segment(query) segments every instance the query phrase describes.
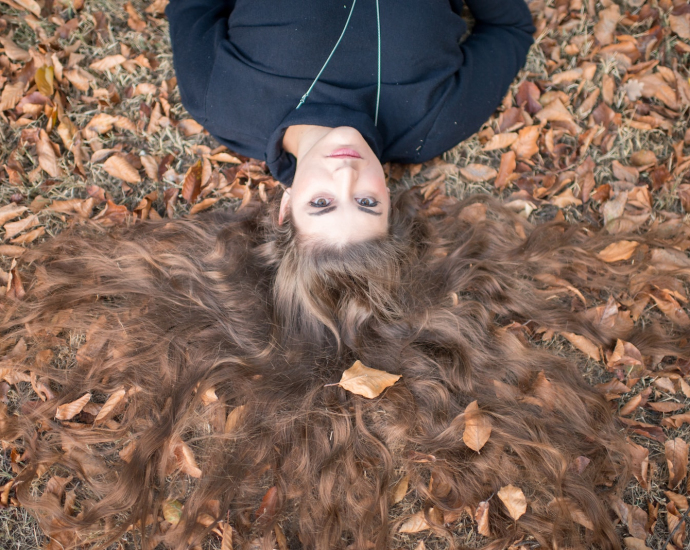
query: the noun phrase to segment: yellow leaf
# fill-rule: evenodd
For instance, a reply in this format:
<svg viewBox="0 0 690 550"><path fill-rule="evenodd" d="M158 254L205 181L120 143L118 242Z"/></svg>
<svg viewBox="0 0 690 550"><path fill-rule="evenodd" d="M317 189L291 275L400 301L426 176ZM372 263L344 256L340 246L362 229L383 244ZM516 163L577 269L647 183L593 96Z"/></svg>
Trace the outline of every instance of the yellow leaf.
<svg viewBox="0 0 690 550"><path fill-rule="evenodd" d="M477 452L481 450L488 440L491 434L492 429L490 419L480 411L476 400L468 405L465 410L465 429L463 433L463 440L468 447Z"/></svg>
<svg viewBox="0 0 690 550"><path fill-rule="evenodd" d="M86 404L91 400L91 393L87 393L80 398L70 403L60 405L57 409L55 416L56 420L71 420L75 416L80 413Z"/></svg>
<svg viewBox="0 0 690 550"><path fill-rule="evenodd" d="M177 525L180 521L182 514L183 505L177 500L168 500L163 503L162 507L162 511L164 519L173 525Z"/></svg>
<svg viewBox="0 0 690 550"><path fill-rule="evenodd" d="M507 485L499 490L497 494L506 507L511 517L516 521L527 511L527 504L525 496L521 489L512 485Z"/></svg>
<svg viewBox="0 0 690 550"><path fill-rule="evenodd" d="M121 388L110 395L100 410L93 423L98 423L106 420L112 412L122 401L126 394L125 390Z"/></svg>
<svg viewBox="0 0 690 550"><path fill-rule="evenodd" d="M379 396L384 390L397 382L401 377L401 375L394 375L387 372L365 367L358 359L351 367L344 372L340 381L337 385L352 393L371 399Z"/></svg>
<svg viewBox="0 0 690 550"><path fill-rule="evenodd" d="M54 92L54 68L51 66L43 66L36 70L35 81L39 92L48 97L52 96Z"/></svg>
<svg viewBox="0 0 690 550"><path fill-rule="evenodd" d="M611 244L598 253L599 258L606 262L610 263L627 260L632 256L639 244L639 242L623 240Z"/></svg>

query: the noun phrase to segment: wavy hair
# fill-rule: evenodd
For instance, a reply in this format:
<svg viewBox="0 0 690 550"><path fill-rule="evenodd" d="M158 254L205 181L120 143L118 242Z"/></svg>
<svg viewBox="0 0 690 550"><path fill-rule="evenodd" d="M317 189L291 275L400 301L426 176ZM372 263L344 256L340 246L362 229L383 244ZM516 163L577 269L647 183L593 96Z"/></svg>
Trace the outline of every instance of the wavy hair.
<svg viewBox="0 0 690 550"><path fill-rule="evenodd" d="M688 345L672 326L607 328L544 289L544 273L592 291L592 300L622 295L633 277L639 288L659 274L648 268L649 248L671 246L654 235L626 237L642 242L635 265L607 265L596 253L617 238L558 222L534 226L485 196L446 205L443 214L428 216L415 190L397 197L388 237L335 249L301 246L289 225L278 227L274 205L215 213L191 219L145 223L107 233L90 226L72 229L26 255L25 280L30 281L24 301L5 299L1 369L33 384L15 384L18 396L0 415L0 439L21 442L24 468L17 478L17 497L40 519L43 529L66 546L82 544L104 547L133 527L142 546L193 547L221 520L233 526L236 544L273 548L275 533L284 533L287 548L339 549L389 548L403 519L422 510L433 532L455 547L462 546L453 529L463 512L485 501L498 545L528 534L545 547L591 543L607 549L620 548L603 496L627 481L628 461L623 435L602 395L586 384L574 362L531 343L530 327L576 332L610 349L619 337L636 345L644 355L690 357ZM366 399L333 385L354 361L403 377L378 398ZM465 408L474 401L493 427L489 440L478 453L464 443ZM494 493L510 483L522 489L529 504L527 513L514 523ZM118 394L121 401L109 412L92 406L70 420L56 420L56 408L88 394L91 406ZM39 486L49 468L61 473L71 493L70 506ZM184 503L179 524L161 521L172 500ZM408 482L402 503L391 499Z"/></svg>

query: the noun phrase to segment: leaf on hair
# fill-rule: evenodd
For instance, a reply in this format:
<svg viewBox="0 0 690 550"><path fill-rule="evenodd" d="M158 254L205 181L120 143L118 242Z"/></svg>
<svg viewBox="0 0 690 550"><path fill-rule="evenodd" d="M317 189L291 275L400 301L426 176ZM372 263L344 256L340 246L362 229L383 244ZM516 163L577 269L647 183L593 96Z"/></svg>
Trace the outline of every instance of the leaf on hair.
<svg viewBox="0 0 690 550"><path fill-rule="evenodd" d="M465 429L463 433L463 440L468 447L479 453L488 440L491 434L492 428L490 419L480 411L476 400L468 405L465 410Z"/></svg>
<svg viewBox="0 0 690 550"><path fill-rule="evenodd" d="M352 393L371 399L378 397L384 390L393 385L401 378L401 375L396 375L383 371L366 367L358 359L350 368L343 372L341 380L336 384L328 384L330 385L337 385Z"/></svg>
<svg viewBox="0 0 690 550"><path fill-rule="evenodd" d="M516 521L527 512L527 502L524 493L520 488L516 487L511 484L503 487L498 491L497 495L506 507L511 517Z"/></svg>
<svg viewBox="0 0 690 550"><path fill-rule="evenodd" d="M60 405L57 409L55 416L56 420L70 420L80 413L84 407L91 399L91 393L87 393L73 402Z"/></svg>

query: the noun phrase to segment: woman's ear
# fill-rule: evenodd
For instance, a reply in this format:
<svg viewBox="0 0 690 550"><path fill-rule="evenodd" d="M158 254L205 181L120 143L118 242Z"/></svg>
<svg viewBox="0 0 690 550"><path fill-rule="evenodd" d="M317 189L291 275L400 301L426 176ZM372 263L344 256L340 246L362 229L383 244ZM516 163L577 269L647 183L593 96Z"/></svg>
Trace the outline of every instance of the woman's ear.
<svg viewBox="0 0 690 550"><path fill-rule="evenodd" d="M278 224L282 225L286 216L289 211L290 205L290 191L287 187L282 194L279 212Z"/></svg>

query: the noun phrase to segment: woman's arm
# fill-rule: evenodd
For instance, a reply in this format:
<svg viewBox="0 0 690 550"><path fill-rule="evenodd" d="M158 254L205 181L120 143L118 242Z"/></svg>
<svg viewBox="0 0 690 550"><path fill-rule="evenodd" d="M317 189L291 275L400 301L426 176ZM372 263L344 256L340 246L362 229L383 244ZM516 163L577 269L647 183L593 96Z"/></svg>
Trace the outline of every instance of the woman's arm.
<svg viewBox="0 0 690 550"><path fill-rule="evenodd" d="M216 52L220 43L227 39L228 19L235 5L235 0L171 0L166 9L166 14L168 18L173 55L173 60L182 102L187 110L199 123L204 124L206 118L205 109L206 92L215 60Z"/></svg>
<svg viewBox="0 0 690 550"><path fill-rule="evenodd" d="M459 46L463 61L452 85L444 95L442 107L424 146L424 156L437 155L453 147L477 131L499 105L513 80L525 62L528 50L532 44L534 28L531 15L524 0L467 0L466 4L476 20L472 34ZM452 9L460 13L463 3L459 0L451 0Z"/></svg>

